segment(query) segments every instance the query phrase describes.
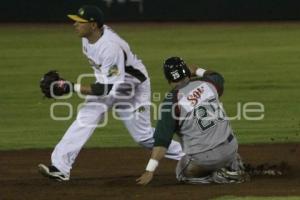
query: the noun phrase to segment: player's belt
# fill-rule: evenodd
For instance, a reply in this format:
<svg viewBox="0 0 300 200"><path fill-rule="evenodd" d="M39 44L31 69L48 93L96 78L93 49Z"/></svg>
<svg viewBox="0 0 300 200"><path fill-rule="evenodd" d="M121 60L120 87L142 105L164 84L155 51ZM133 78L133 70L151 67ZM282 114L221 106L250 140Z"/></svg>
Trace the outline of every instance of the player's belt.
<svg viewBox="0 0 300 200"><path fill-rule="evenodd" d="M132 66L125 66L125 72L136 78L140 81L143 82L147 79L146 77L140 70L136 69Z"/></svg>

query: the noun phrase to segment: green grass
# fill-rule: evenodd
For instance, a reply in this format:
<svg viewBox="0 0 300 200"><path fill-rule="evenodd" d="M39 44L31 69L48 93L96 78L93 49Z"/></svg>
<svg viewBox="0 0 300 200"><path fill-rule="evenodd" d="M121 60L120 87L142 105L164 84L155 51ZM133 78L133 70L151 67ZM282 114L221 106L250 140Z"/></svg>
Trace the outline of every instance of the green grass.
<svg viewBox="0 0 300 200"><path fill-rule="evenodd" d="M287 23L257 24L253 23L239 24L184 24L112 24L113 28L130 43L133 50L146 63L152 82L152 91L162 93L166 92L170 89L163 76L161 66L164 59L170 56L177 55L182 57L189 63L194 63L221 72L226 80L225 93L222 99L228 115L232 117L237 115L238 103L243 106L248 102L260 102L265 106L264 119L259 121L249 121L242 116L240 120L233 120L232 125L241 143L267 143L300 142L300 122L299 118L300 108L300 70L299 66L300 62L300 23ZM0 27L0 116L0 149L39 148L53 147L74 119L75 113L70 121L54 121L50 118L49 107L54 102L69 102L73 104L75 109L82 100L76 97L68 100L51 101L43 99L38 84L42 74L51 69L57 69L66 79L75 80L80 73L93 73L82 53L80 40L74 32L71 24L59 25L8 24ZM110 117L108 126L97 130L87 144L88 147L125 146L136 146L120 121L116 121ZM67 116L67 109L56 110L58 116Z"/></svg>
<svg viewBox="0 0 300 200"><path fill-rule="evenodd" d="M228 196L224 196L226 197L222 197L214 199L215 200L298 200L300 199L299 195L297 198L297 196L285 197L257 197L253 196L247 197L240 197Z"/></svg>

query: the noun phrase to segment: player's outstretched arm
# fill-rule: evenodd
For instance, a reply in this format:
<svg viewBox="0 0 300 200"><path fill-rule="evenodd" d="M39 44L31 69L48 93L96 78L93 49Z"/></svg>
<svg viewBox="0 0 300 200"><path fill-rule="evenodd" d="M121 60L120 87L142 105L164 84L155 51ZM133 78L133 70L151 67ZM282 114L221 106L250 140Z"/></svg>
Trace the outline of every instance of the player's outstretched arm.
<svg viewBox="0 0 300 200"><path fill-rule="evenodd" d="M147 185L153 178L154 173L159 164L159 161L165 156L167 149L166 147L158 146L157 146L153 148L152 154L150 159L148 163L144 173L137 179L136 180L137 184L142 185Z"/></svg>
<svg viewBox="0 0 300 200"><path fill-rule="evenodd" d="M224 89L224 79L222 75L217 72L210 70L208 70L204 69L192 64L188 66L190 70L191 74L191 77L198 77L202 78L202 80L212 83L216 88L218 92L219 96L222 96Z"/></svg>
<svg viewBox="0 0 300 200"><path fill-rule="evenodd" d="M197 76L196 73L196 72L199 67L199 66L194 64L190 64L189 66L188 64L188 67L191 73L191 77Z"/></svg>
<svg viewBox="0 0 300 200"><path fill-rule="evenodd" d="M206 75L209 75L217 72L211 70L207 70L199 67L200 66L193 64L190 65L188 67L191 73L192 78L193 77L197 76L198 77L202 77Z"/></svg>
<svg viewBox="0 0 300 200"><path fill-rule="evenodd" d="M74 91L80 93L84 95L90 95L103 96L108 95L113 86L113 84L108 84L94 83L96 84L92 84L89 86L82 85L76 84L74 84Z"/></svg>
<svg viewBox="0 0 300 200"><path fill-rule="evenodd" d="M44 74L40 82L40 86L41 90L45 97L50 98L55 98L59 96L62 96L71 92L76 92L80 93L84 95L90 95L103 96L108 95L111 90L113 86L113 84L104 84L98 83L92 84L89 86L84 86L79 84L75 84L62 78L58 72L54 70L50 70L50 71Z"/></svg>

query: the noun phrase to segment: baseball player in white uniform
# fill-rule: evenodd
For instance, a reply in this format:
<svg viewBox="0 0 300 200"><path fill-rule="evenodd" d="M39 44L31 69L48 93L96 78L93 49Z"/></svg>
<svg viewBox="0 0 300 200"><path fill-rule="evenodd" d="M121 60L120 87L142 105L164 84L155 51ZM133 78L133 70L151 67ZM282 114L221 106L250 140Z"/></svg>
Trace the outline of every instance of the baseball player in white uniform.
<svg viewBox="0 0 300 200"><path fill-rule="evenodd" d="M146 148L152 149L154 142L153 136L154 130L151 125L150 114L150 106L151 98L150 81L145 67L141 61L131 51L129 45L112 30L107 26L103 24L103 16L102 12L98 7L88 5L80 8L77 15L68 15L68 17L75 21L74 26L77 33L82 39L83 54L86 56L94 71L96 83L86 86L78 84L71 84L67 81L60 81L55 87L62 88L64 95L72 91L87 95L85 103L78 113L77 118L69 128L52 153L50 166L39 164L38 168L40 173L45 176L60 181L68 181L70 177L70 172L77 156L83 146L92 134L104 115L109 109L114 108L126 127L130 134L137 143ZM179 143L175 141L172 141L165 156L179 161L184 154Z"/></svg>

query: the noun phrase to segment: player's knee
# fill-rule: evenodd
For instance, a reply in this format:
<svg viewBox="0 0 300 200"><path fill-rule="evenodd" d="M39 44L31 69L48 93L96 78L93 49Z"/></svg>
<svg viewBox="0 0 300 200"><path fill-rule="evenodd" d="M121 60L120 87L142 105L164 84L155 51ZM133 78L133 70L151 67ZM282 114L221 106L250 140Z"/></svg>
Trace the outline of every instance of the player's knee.
<svg viewBox="0 0 300 200"><path fill-rule="evenodd" d="M197 164L193 163L193 162L188 156L184 156L178 163L176 169L176 177L178 181L181 181L185 179L185 178L189 178L204 177L209 175L213 172L211 171L213 170L207 169Z"/></svg>
<svg viewBox="0 0 300 200"><path fill-rule="evenodd" d="M182 157L178 162L176 168L176 176L177 180L181 182L184 178L184 170L188 164L189 162L189 157L186 155Z"/></svg>
<svg viewBox="0 0 300 200"><path fill-rule="evenodd" d="M187 167L184 171L184 175L187 177L202 177L210 175L212 172L212 170L207 169L201 166L193 164L194 163L192 163L187 166Z"/></svg>

